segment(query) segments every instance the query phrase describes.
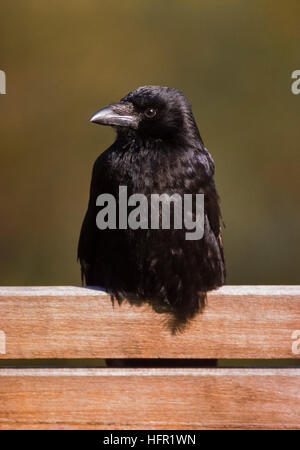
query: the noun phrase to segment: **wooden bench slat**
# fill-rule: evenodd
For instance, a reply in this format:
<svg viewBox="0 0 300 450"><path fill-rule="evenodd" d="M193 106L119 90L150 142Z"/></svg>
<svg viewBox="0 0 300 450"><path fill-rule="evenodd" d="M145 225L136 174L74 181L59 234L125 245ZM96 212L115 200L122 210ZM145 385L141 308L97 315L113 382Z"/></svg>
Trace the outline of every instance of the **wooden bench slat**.
<svg viewBox="0 0 300 450"><path fill-rule="evenodd" d="M169 429L300 429L300 369L98 369L0 369L0 429Z"/></svg>
<svg viewBox="0 0 300 450"><path fill-rule="evenodd" d="M295 358L300 356L294 353L292 333L300 327L300 286L227 286L208 294L208 305L203 313L192 321L186 332L173 336L167 327L165 315L156 313L148 306L138 307L123 303L121 307L117 305L113 308L108 294L98 290L85 288L63 286L65 287L0 287L0 331L6 335L6 354L0 354L1 359L44 358L245 358Z"/></svg>

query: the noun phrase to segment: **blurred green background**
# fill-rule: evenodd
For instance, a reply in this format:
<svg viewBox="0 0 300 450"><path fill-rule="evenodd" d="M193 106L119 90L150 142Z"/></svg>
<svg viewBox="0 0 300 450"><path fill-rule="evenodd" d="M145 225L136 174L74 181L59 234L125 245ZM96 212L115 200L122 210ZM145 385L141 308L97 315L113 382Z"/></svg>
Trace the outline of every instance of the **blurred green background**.
<svg viewBox="0 0 300 450"><path fill-rule="evenodd" d="M132 0L126 1L74 0L70 2L35 0L20 0L16 2L1 2L0 31L0 68L7 73L7 95L0 95L0 132L1 154L0 192L1 198L0 253L0 284L5 285L64 285L80 283L79 267L76 261L76 248L80 227L87 204L92 162L115 138L111 129L90 124L88 119L95 111L141 85L150 84L166 85L183 90L191 102L204 141L215 160L217 185L221 198L225 227L224 238L229 284L298 284L300 262L299 209L300 175L299 127L300 97L291 93L291 72L300 68L299 48L300 34L300 3L296 0L281 2L263 0L250 2L229 0L184 1Z"/></svg>

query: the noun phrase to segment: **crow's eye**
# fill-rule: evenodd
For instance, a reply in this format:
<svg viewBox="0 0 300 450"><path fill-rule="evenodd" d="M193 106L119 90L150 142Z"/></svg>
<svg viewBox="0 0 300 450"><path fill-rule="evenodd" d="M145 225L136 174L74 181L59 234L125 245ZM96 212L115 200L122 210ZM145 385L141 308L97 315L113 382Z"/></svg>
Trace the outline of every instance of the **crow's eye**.
<svg viewBox="0 0 300 450"><path fill-rule="evenodd" d="M144 115L148 118L153 118L156 114L157 113L155 109L151 108L147 108L144 112Z"/></svg>

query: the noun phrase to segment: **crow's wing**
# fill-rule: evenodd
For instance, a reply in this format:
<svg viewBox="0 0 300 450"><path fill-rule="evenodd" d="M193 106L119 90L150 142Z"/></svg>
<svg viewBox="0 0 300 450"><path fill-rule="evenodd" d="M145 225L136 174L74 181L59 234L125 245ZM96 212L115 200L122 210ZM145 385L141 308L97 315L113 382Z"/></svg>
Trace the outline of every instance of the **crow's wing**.
<svg viewBox="0 0 300 450"><path fill-rule="evenodd" d="M97 229L96 222L96 216L97 212L96 207L96 197L105 191L106 178L105 177L105 152L99 156L95 162L93 167L88 208L83 221L80 234L78 246L78 257L81 267L82 280L85 284L90 285L98 284L95 279L94 269L96 256L98 252L99 247L101 248L102 233Z"/></svg>
<svg viewBox="0 0 300 450"><path fill-rule="evenodd" d="M201 153L198 156L198 160L202 168L201 172L206 174L205 178L204 189L205 214L207 219L206 227L208 235L208 239L213 247L215 247L215 254L219 262L220 267L223 274L224 281L225 283L225 266L223 246L221 223L222 219L220 207L220 200L216 188L214 180L214 174L215 168L213 159L207 149L203 148ZM201 184L204 182L201 178Z"/></svg>

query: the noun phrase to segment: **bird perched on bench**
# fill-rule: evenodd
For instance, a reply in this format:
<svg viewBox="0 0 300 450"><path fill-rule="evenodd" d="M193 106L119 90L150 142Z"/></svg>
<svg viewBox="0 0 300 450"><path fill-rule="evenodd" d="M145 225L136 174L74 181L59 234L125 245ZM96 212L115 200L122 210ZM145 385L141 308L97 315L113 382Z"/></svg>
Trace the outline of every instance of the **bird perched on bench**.
<svg viewBox="0 0 300 450"><path fill-rule="evenodd" d="M88 208L82 225L78 248L78 253L84 284L91 286L99 286L106 289L120 303L125 298L132 302L149 302L156 311L169 313L172 332L185 328L185 324L205 307L206 292L225 284L225 267L220 223L221 219L219 199L214 180L214 163L201 138L189 103L182 92L172 88L157 86L143 86L129 93L118 102L96 112L91 119L93 123L113 126L116 131L116 141L96 159L93 169ZM118 200L120 186L126 187L128 196L135 194L144 194L148 199L153 194L178 194L183 197L187 194L204 194L203 235L201 239L187 240L185 228L155 229L120 227L119 217L114 227L100 230L95 220L99 211L98 196L105 193L112 195Z"/></svg>

